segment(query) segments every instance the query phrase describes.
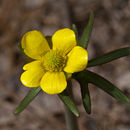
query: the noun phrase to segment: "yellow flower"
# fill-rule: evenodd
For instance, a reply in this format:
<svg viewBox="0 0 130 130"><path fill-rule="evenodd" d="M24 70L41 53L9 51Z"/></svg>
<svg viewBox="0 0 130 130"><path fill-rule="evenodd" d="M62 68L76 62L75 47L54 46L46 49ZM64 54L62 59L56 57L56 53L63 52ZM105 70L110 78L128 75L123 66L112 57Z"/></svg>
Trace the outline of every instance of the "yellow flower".
<svg viewBox="0 0 130 130"><path fill-rule="evenodd" d="M56 31L52 37L52 50L49 46L47 41L41 32L35 30L33 31L28 32L23 36L22 41L22 48L23 48L26 55L33 59L35 59L35 61L29 63L23 66L23 70L26 70L22 74L20 79L23 84L28 87L36 87L41 86L42 90L49 94L57 94L62 92L67 87L67 83L65 73L72 73L81 71L85 69L87 65L88 60L88 56L87 51L83 48L79 46L76 46L76 40L75 35L73 31L67 28Z"/></svg>

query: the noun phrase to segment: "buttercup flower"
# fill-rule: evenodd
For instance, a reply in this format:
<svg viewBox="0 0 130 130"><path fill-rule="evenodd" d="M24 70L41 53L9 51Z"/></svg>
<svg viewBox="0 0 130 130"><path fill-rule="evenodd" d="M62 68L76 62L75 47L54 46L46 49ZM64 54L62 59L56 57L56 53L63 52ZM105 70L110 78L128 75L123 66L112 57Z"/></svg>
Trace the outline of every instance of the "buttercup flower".
<svg viewBox="0 0 130 130"><path fill-rule="evenodd" d="M47 41L41 32L35 30L33 31L28 32L23 36L21 44L25 54L31 58L35 60L23 66L23 70L26 70L22 74L20 79L23 84L28 87L36 87L40 86L44 92L48 93L49 94L57 94L62 92L67 87L67 83L65 73L71 73L78 72L84 70L87 65L88 60L88 56L87 51L83 48L79 46L76 46L76 38L74 32L70 29L67 28L56 31L52 37L52 50L49 46Z"/></svg>

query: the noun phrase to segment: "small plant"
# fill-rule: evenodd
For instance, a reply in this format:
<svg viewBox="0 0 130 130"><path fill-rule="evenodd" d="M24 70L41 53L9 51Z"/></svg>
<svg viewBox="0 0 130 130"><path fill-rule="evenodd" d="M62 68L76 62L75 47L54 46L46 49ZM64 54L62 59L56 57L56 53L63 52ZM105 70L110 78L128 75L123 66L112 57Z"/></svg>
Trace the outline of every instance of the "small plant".
<svg viewBox="0 0 130 130"><path fill-rule="evenodd" d="M73 100L72 94L71 83L72 78L76 79L80 84L83 104L86 111L89 115L91 112L91 101L89 93L88 84L91 83L95 85L116 99L126 104L130 104L130 99L120 90L110 82L101 76L95 73L88 70L88 68L107 63L130 54L130 47L118 49L91 60L88 60L87 48L89 40L92 31L94 20L94 15L91 11L88 23L84 30L80 39L79 40L77 28L74 24L72 27L73 30L67 28L56 31L53 36L44 37L42 33L36 30L28 32L23 36L21 44L18 45L20 49L25 56L28 56L31 62L24 65L23 70L25 71L21 76L21 81L25 86L29 87L33 87L28 93L27 95L13 113L17 114L21 113L38 94L42 90L49 94L57 94L61 100L67 108L68 114L67 122L68 130L78 130L78 126L76 125L76 121L75 116L79 117L79 112ZM70 117L73 121L72 123L68 122Z"/></svg>

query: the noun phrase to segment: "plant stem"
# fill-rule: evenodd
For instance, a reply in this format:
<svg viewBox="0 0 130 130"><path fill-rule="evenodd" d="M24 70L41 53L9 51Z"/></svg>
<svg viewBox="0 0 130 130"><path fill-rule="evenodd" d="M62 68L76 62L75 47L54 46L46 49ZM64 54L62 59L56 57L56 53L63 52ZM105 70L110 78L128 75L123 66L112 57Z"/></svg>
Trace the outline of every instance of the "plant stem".
<svg viewBox="0 0 130 130"><path fill-rule="evenodd" d="M79 130L78 125L77 118L64 104L65 118L66 122L67 130ZM72 98L73 98L72 87L71 81L68 81L68 85L67 88L68 86L68 91Z"/></svg>
<svg viewBox="0 0 130 130"><path fill-rule="evenodd" d="M76 117L65 105L64 107L65 111L65 115L66 123L67 130L78 130L78 126Z"/></svg>

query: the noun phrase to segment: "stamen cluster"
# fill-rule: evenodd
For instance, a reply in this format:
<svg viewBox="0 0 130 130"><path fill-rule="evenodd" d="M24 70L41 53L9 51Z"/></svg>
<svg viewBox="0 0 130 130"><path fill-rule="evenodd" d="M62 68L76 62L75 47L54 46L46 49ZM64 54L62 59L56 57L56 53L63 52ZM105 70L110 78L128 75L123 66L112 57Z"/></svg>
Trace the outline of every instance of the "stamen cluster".
<svg viewBox="0 0 130 130"><path fill-rule="evenodd" d="M64 68L66 60L66 56L63 55L61 51L55 50L50 50L52 51L47 52L44 57L43 60L43 65L45 69L45 70L53 72L54 71L62 71L63 67Z"/></svg>

